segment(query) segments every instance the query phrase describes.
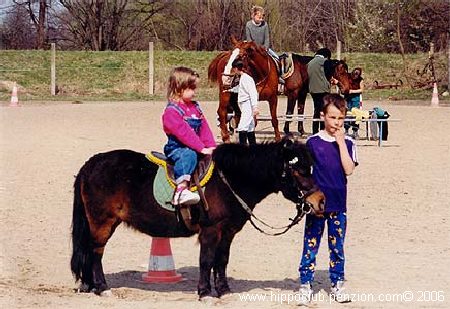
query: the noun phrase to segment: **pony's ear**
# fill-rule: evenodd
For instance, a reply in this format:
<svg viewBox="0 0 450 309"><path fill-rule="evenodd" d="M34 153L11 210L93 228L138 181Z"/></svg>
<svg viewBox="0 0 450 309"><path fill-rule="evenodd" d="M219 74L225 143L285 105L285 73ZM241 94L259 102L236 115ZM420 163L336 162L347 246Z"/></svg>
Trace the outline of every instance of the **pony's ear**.
<svg viewBox="0 0 450 309"><path fill-rule="evenodd" d="M294 143L294 138L293 134L290 133L285 135L282 140L283 148L287 148L290 149Z"/></svg>

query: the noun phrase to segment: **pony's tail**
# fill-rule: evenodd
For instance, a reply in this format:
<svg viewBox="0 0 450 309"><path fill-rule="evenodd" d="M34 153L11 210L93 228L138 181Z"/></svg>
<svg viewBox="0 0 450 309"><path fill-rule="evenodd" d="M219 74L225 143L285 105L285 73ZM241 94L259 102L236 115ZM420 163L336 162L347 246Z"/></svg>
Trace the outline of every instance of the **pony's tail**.
<svg viewBox="0 0 450 309"><path fill-rule="evenodd" d="M93 259L92 250L90 250L90 230L81 194L81 170L76 179L74 185L73 217L72 226L72 249L73 249L71 261L71 270L76 280L82 279L83 283L85 278L90 276L89 269Z"/></svg>

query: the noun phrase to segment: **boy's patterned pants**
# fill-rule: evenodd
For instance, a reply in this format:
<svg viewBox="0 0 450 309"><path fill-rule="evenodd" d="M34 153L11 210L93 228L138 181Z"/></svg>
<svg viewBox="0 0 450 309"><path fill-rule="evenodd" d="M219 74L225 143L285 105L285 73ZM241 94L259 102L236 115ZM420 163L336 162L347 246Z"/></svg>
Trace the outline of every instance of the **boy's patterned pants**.
<svg viewBox="0 0 450 309"><path fill-rule="evenodd" d="M311 283L314 279L314 274L316 263L316 258L325 226L325 222L327 223L328 243L330 259L329 264L329 274L332 285L336 284L337 281L344 281L344 266L345 262L344 251L344 243L347 221L346 212L332 212L330 213L325 213L324 218L320 218L313 215L307 215L306 217L303 252L299 269L300 273L300 284Z"/></svg>

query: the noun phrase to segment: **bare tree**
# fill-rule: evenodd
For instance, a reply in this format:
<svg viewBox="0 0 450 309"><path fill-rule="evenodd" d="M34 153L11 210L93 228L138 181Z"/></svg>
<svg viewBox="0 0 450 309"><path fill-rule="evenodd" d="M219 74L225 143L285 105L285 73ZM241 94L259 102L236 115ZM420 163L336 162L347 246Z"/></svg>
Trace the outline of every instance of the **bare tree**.
<svg viewBox="0 0 450 309"><path fill-rule="evenodd" d="M59 15L61 22L72 36L72 41L81 48L96 50L120 50L124 49L134 41L148 26L152 16L163 9L170 2L167 0L142 0L138 1L120 0L81 0L77 1L71 0L59 0L60 4L67 10Z"/></svg>
<svg viewBox="0 0 450 309"><path fill-rule="evenodd" d="M45 48L47 39L46 32L46 14L48 6L51 4L51 0L29 0L25 1L17 0L12 0L15 4L26 8L27 11L31 20L34 24L37 32L35 47L37 49L41 49ZM39 6L37 10L37 16L36 14L36 10L35 6L36 2Z"/></svg>

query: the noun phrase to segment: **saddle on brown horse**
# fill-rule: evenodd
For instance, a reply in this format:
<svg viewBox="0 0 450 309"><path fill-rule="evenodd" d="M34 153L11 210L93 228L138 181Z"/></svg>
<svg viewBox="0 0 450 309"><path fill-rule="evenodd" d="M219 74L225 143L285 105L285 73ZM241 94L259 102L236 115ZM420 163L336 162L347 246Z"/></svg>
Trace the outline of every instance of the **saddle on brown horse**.
<svg viewBox="0 0 450 309"><path fill-rule="evenodd" d="M197 191L201 198L201 205L194 205L190 206L184 205L176 205L173 209L180 214L187 228L197 232L199 228L198 224L193 224L193 220L190 207L201 207L203 211L208 212L209 207L203 192L202 187L204 187L211 177L214 169L214 163L211 156L205 156L200 159L192 176L193 181L190 185L189 190L194 192ZM173 165L163 153L153 151L146 155L147 159L160 166L160 168L165 170L165 180L167 183L173 189L172 198L176 189L176 184L174 174ZM155 197L158 192L154 192ZM159 181L165 181L160 179L159 179Z"/></svg>

